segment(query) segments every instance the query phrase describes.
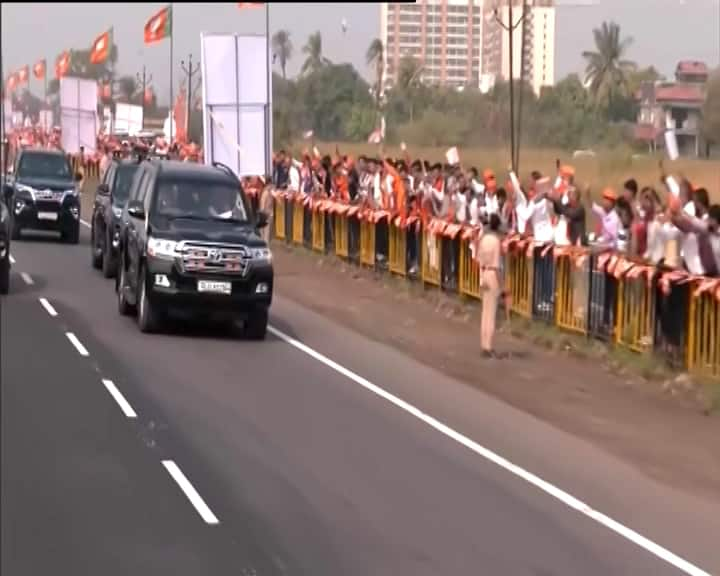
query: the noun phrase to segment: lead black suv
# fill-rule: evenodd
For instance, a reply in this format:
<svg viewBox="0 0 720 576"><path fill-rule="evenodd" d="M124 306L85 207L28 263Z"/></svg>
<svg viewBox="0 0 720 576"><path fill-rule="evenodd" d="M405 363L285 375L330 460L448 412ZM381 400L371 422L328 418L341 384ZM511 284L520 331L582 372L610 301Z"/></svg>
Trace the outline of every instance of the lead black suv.
<svg viewBox="0 0 720 576"><path fill-rule="evenodd" d="M69 160L62 151L43 149L23 149L18 155L10 183L14 191L13 206L13 222L12 237L19 240L22 229L50 230L60 232L62 240L76 245L79 240L80 218L80 201L77 183L83 178L80 174L73 174Z"/></svg>
<svg viewBox="0 0 720 576"><path fill-rule="evenodd" d="M254 213L238 179L229 168L219 164L210 166L172 161L147 160L141 163L133 181L129 198L123 210L116 287L119 313L126 315L136 312L141 332L152 332L159 328L167 313L213 316L228 320L243 319L248 337L258 340L265 337L273 291L273 270L271 252L257 232L268 223L264 212Z"/></svg>
<svg viewBox="0 0 720 576"><path fill-rule="evenodd" d="M129 195L132 182L140 163L140 159L128 159L126 160L113 160L107 169L101 182L96 191L91 222L91 263L94 268L101 269L104 277L111 278L116 274L120 237L122 212Z"/></svg>

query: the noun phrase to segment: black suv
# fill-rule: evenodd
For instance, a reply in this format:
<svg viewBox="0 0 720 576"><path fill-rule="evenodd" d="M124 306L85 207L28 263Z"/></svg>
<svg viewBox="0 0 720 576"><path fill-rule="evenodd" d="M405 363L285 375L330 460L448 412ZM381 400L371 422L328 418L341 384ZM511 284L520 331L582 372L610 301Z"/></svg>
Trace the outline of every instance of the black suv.
<svg viewBox="0 0 720 576"><path fill-rule="evenodd" d="M123 210L119 262L116 284L119 313L127 315L136 310L140 331L149 332L158 329L167 312L202 315L230 320L243 319L247 336L257 340L265 337L273 290L273 269L271 252L257 232L268 223L264 212L253 213L240 182L230 169L220 164L210 166L172 161L147 160L141 163L133 181L129 198Z"/></svg>
<svg viewBox="0 0 720 576"><path fill-rule="evenodd" d="M13 187L3 184L0 200L0 294L7 294L9 289L10 261L10 249L12 220L11 211L13 192Z"/></svg>
<svg viewBox="0 0 720 576"><path fill-rule="evenodd" d="M97 188L91 222L91 263L94 268L101 269L104 276L109 279L116 274L118 251L120 240L122 210L128 198L132 182L140 163L140 159L113 160L106 170L102 181Z"/></svg>
<svg viewBox="0 0 720 576"><path fill-rule="evenodd" d="M72 244L77 244L79 240L80 216L80 200L78 190L78 183L83 177L79 174L73 174L69 160L61 151L42 149L24 149L18 154L10 184L14 190L13 207L13 222L12 237L19 240L22 229L50 230L60 232L62 239Z"/></svg>

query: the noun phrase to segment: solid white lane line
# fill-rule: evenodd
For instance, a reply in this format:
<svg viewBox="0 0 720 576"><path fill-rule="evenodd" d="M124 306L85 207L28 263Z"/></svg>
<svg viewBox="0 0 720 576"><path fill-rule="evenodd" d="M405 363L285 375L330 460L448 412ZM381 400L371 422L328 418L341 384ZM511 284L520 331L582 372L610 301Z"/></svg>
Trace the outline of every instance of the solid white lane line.
<svg viewBox="0 0 720 576"><path fill-rule="evenodd" d="M28 285L33 285L34 283L33 279L32 278L28 273L22 272L20 275L24 282Z"/></svg>
<svg viewBox="0 0 720 576"><path fill-rule="evenodd" d="M136 418L137 415L129 403L111 380L103 379L102 382L108 391L115 400L127 418Z"/></svg>
<svg viewBox="0 0 720 576"><path fill-rule="evenodd" d="M9 255L9 260L11 264L15 264L16 262L16 261L12 254Z"/></svg>
<svg viewBox="0 0 720 576"><path fill-rule="evenodd" d="M180 487L205 522L209 524L218 524L219 520L213 513L174 461L170 460L163 460L162 463L172 477Z"/></svg>
<svg viewBox="0 0 720 576"><path fill-rule="evenodd" d="M91 227L90 223L89 223L84 220L80 219L80 223L86 227L88 228L92 228Z"/></svg>
<svg viewBox="0 0 720 576"><path fill-rule="evenodd" d="M89 353L82 343L79 340L72 332L66 332L67 337L76 349L80 354L80 355L85 357L89 356Z"/></svg>
<svg viewBox="0 0 720 576"><path fill-rule="evenodd" d="M690 576L712 576L705 571L638 533L596 510L566 492L513 463L458 432L407 402L371 382L276 328L269 326L268 331L288 344L411 415L482 457L555 498L569 507L592 519L598 523Z"/></svg>
<svg viewBox="0 0 720 576"><path fill-rule="evenodd" d="M54 308L49 302L46 298L39 298L39 302L48 313L51 317L56 317L58 314L56 310Z"/></svg>

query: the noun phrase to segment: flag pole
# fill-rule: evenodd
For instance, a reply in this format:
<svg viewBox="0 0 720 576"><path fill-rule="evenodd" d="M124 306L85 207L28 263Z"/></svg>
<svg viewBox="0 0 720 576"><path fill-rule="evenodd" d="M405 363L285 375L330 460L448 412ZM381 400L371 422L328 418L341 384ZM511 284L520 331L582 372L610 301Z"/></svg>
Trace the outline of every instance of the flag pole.
<svg viewBox="0 0 720 576"><path fill-rule="evenodd" d="M265 165L266 173L266 177L272 174L272 167L271 163L272 153L271 145L272 133L272 112L271 75L272 71L271 66L270 33L270 2L265 2L266 54L266 97L267 101L266 108L267 112L266 133L266 142L265 146L266 152Z"/></svg>
<svg viewBox="0 0 720 576"><path fill-rule="evenodd" d="M175 17L173 3L170 3L171 20L170 41L170 91L169 114L169 128L170 130L169 143L172 147L173 137L173 61L173 52L174 28L175 28L174 21Z"/></svg>

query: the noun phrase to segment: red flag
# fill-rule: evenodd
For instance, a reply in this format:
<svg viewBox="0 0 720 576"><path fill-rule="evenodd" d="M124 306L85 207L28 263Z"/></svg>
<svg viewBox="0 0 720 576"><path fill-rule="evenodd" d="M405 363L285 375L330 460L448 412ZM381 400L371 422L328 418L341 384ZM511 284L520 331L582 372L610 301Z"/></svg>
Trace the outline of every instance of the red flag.
<svg viewBox="0 0 720 576"><path fill-rule="evenodd" d="M95 64L100 64L106 61L110 53L112 45L112 28L96 38L92 45L90 52L90 63Z"/></svg>
<svg viewBox="0 0 720 576"><path fill-rule="evenodd" d="M45 77L46 69L46 60L42 59L34 64L33 69L33 73L36 79L42 79Z"/></svg>
<svg viewBox="0 0 720 576"><path fill-rule="evenodd" d="M26 65L17 72L17 81L18 85L27 83L29 79L29 67L30 66Z"/></svg>
<svg viewBox="0 0 720 576"><path fill-rule="evenodd" d="M264 5L264 3L243 2L238 3L238 5L239 9L251 8L255 8L260 7Z"/></svg>
<svg viewBox="0 0 720 576"><path fill-rule="evenodd" d="M187 142L187 96L185 87L183 87L178 94L173 110L173 116L176 128L175 141L182 143Z"/></svg>
<svg viewBox="0 0 720 576"><path fill-rule="evenodd" d="M145 44L152 44L172 35L172 10L171 6L167 6L152 16L145 25L144 30L144 40Z"/></svg>
<svg viewBox="0 0 720 576"><path fill-rule="evenodd" d="M66 75L69 72L71 64L71 51L66 51L61 53L56 60L55 67L55 76L59 79Z"/></svg>
<svg viewBox="0 0 720 576"><path fill-rule="evenodd" d="M144 96L144 100L146 104L150 104L152 102L153 96L153 92L151 88L147 88L145 91Z"/></svg>

